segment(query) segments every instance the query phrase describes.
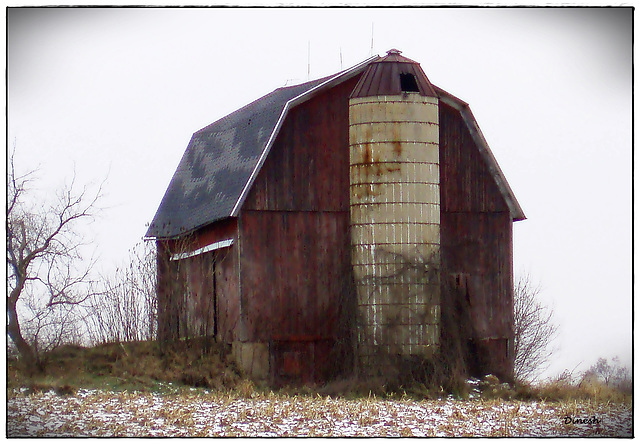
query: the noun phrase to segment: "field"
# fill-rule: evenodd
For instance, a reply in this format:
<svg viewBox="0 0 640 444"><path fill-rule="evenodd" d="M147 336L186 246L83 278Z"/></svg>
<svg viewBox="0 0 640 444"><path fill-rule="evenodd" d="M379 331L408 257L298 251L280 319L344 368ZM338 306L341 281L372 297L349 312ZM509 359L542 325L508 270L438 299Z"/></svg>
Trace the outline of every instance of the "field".
<svg viewBox="0 0 640 444"><path fill-rule="evenodd" d="M194 389L189 393L172 395L134 392L110 392L95 390L79 390L75 395L59 395L52 391L28 395L23 390L11 393L8 400L7 419L7 437L175 437L243 436L258 437L322 437L331 436L400 437L423 436L445 437L482 436L496 437L505 436L555 437L562 436L603 436L632 437L632 415L629 406L598 404L589 402L557 403L485 400L459 401L451 399L437 400L383 400L371 398L352 400L320 396L277 395L272 393L246 398L230 394L221 394Z"/></svg>
<svg viewBox="0 0 640 444"><path fill-rule="evenodd" d="M465 397L420 395L416 392L365 394L361 391L328 394L323 390L277 391L257 387L228 368L220 352L204 355L181 353L159 359L157 353L143 346L118 344L95 349L71 348L60 352L47 363L48 372L37 377L25 378L13 361L8 366L6 437L237 437L409 437L414 436L459 437L468 436L509 437L630 437L634 435L631 397L618 398L598 387L588 395L556 386L534 392L511 392L507 399L472 388Z"/></svg>

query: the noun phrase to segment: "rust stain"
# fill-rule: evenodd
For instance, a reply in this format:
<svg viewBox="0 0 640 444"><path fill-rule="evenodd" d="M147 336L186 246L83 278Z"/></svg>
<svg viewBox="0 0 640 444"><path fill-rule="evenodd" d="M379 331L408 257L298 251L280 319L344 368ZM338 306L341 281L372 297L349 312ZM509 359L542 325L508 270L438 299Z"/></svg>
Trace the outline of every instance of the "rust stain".
<svg viewBox="0 0 640 444"><path fill-rule="evenodd" d="M400 157L401 156L403 151L402 144L401 142L396 140L396 141L393 142L393 151L397 157Z"/></svg>
<svg viewBox="0 0 640 444"><path fill-rule="evenodd" d="M370 143L368 142L366 142L362 145L364 145L364 151L363 162L368 164L369 163L371 162L371 157L372 159L371 152Z"/></svg>
<svg viewBox="0 0 640 444"><path fill-rule="evenodd" d="M393 150L397 157L400 157L402 153L402 144L400 141L398 126L393 124L392 128L393 142Z"/></svg>
<svg viewBox="0 0 640 444"><path fill-rule="evenodd" d="M376 256L370 258L360 254L354 257L354 263L369 279L357 278L358 309L361 314L360 343L363 347L358 353L363 362L368 362L371 353L370 349L380 345L399 354L423 354L431 347L436 349L439 345L440 286L418 271L416 259L411 251L419 249L420 245L409 243L409 239L423 239L424 233L404 218L411 220L422 217L409 212L404 213L396 201L413 198L402 194L402 186L398 197L395 184L412 184L405 189L428 191L428 186L418 187L412 183L412 167L408 168L404 178L405 165L411 166L415 160L404 158L405 139L413 137L424 138L416 142L431 142L430 134L413 134L411 124L418 122L392 119L392 110L388 110L389 121L369 123L363 127L367 132L376 134L375 138L366 140L375 145L362 157L363 164L358 166L363 184L354 191L368 203L385 203L383 209L374 208L356 213L358 226L371 224L369 230L359 229L357 242L366 243L375 248ZM377 256L388 249L393 260ZM439 236L433 239L429 238L429 244L439 246ZM380 111L385 111L386 104L380 103ZM361 204L355 199L352 204Z"/></svg>
<svg viewBox="0 0 640 444"><path fill-rule="evenodd" d="M387 166L387 168L386 168L388 173L392 173L397 172L401 170L401 168L400 164L393 164L396 166Z"/></svg>

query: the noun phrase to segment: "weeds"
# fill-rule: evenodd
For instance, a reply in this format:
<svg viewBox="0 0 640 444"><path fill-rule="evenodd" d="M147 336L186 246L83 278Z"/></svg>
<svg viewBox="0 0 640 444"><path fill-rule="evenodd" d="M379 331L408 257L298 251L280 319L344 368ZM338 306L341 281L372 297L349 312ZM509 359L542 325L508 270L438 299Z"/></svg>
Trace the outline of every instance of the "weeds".
<svg viewBox="0 0 640 444"><path fill-rule="evenodd" d="M156 342L111 343L89 348L74 346L64 346L46 355L44 373L30 377L22 368L22 363L15 359L7 361L7 387L28 387L33 392L52 390L62 393L72 394L79 388L98 388L117 391L128 390L159 392L172 392L181 387L195 387L223 391L232 389L242 381L238 372L233 365L227 361L225 348L217 344L210 345L205 353L200 343L194 340L175 343L173 349L161 351Z"/></svg>
<svg viewBox="0 0 640 444"><path fill-rule="evenodd" d="M7 365L7 389L24 387L32 394L52 391L63 396L74 396L80 388L113 391L134 391L170 394L182 394L192 389L214 393L218 402L227 404L238 398L278 403L285 399L294 405L304 399L313 398L323 405L331 406L335 397L345 400L363 400L376 404L383 400L404 402L441 399L451 395L455 399L508 400L569 403L575 401L597 404L618 403L631 403L633 395L610 386L595 378L585 378L579 382L568 373L549 382L535 385L521 383L507 384L490 375L481 380L463 380L460 375L445 377L443 373L438 376L434 370L439 364L434 362L417 364L411 369L412 377L404 380L404 384L381 378L361 378L353 377L333 381L319 387L287 387L274 392L240 376L234 365L227 360L228 352L222 345L211 343L204 347L200 339L175 343L172 349L160 350L156 342L114 343L90 348L63 346L46 356L46 373L32 377L24 376L19 360L9 359Z"/></svg>

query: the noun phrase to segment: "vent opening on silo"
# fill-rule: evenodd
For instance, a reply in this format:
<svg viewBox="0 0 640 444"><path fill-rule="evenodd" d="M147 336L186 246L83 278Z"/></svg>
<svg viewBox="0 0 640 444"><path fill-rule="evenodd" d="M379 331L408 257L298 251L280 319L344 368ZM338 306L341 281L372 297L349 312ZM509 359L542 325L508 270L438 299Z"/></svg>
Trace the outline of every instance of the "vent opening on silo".
<svg viewBox="0 0 640 444"><path fill-rule="evenodd" d="M418 84L414 75L410 73L401 73L400 76L401 90L404 92L419 92Z"/></svg>

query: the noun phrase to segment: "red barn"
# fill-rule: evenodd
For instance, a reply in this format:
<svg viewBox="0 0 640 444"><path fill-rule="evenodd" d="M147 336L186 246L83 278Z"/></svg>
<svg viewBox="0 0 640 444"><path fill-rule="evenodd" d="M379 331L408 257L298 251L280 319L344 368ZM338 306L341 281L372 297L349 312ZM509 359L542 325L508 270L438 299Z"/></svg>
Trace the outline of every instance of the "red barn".
<svg viewBox="0 0 640 444"><path fill-rule="evenodd" d="M230 345L240 367L251 376L278 384L318 382L355 371L371 374L386 371L377 363L381 358L407 359L424 358L459 347L469 374L493 373L505 378L512 377L513 305L512 222L526 218L486 142L467 104L431 83L418 64L392 49L385 57L374 57L335 75L294 86L280 88L194 133L146 235L158 245L158 333L160 341L206 336Z"/></svg>

